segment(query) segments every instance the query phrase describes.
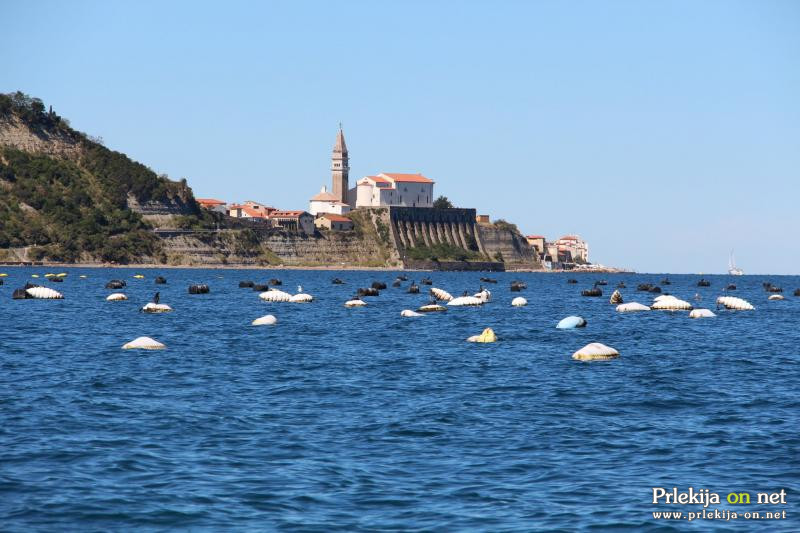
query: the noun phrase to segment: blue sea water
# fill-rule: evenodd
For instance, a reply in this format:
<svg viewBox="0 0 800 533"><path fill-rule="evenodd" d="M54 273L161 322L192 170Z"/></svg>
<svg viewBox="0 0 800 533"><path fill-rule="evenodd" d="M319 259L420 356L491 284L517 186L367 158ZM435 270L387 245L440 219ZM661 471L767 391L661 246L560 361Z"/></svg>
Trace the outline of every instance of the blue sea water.
<svg viewBox="0 0 800 533"><path fill-rule="evenodd" d="M418 318L400 318L401 309L415 309L428 299L390 286L396 272L141 269L147 279L137 280L130 269L70 269L63 284L37 280L64 293L64 301L11 300L11 293L43 268L9 268L0 295L0 528L5 531L253 530L322 531L681 531L797 531L800 490L800 297L792 296L800 277L710 276L711 288L696 287L699 276L671 275L666 291L711 309L727 282L758 308L753 312L719 312L717 318L690 320L685 312L616 313L608 298L620 280L625 301L651 302L654 295L635 291L636 283L658 283L664 275L498 273L492 301L481 308L459 308ZM701 511L699 505L652 505L652 487L710 489L724 500L707 508L750 513L787 510L787 520L655 520L653 511ZM265 304L252 290L237 288L240 279L261 282L281 277L284 291L295 292L297 284L316 297L312 304ZM430 274L435 285L457 295L478 290L480 273L406 273L414 280ZM619 349L620 359L582 364L569 357L577 349L595 340ZM343 302L376 279L390 285L362 309L345 309ZM121 350L121 345L144 334L167 344L165 351ZM106 302L104 284L111 278L126 279L128 302ZM157 290L175 312L155 316L137 312ZM755 505L756 492L788 491L785 505ZM586 318L587 328L556 331L556 322L572 313ZM476 345L464 340L491 326L500 338L496 344ZM609 280L601 299L579 296L596 278ZM785 301L767 301L763 280L784 287ZM752 505L729 505L724 497L731 491L752 493ZM278 317L277 326L253 327L250 321L268 313ZM189 283L209 283L209 295L188 295ZM528 283L521 293L509 292L514 278ZM511 308L510 299L522 294L529 306ZM168 285L153 285L158 274L167 277ZM332 277L342 277L346 285L331 285Z"/></svg>

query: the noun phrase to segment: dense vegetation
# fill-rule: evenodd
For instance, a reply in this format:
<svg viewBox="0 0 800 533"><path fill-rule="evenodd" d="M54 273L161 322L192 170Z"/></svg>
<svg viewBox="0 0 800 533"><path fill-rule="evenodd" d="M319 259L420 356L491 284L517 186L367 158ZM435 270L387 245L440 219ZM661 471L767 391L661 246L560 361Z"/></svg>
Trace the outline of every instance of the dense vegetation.
<svg viewBox="0 0 800 533"><path fill-rule="evenodd" d="M458 261L477 260L482 259L481 253L470 250L466 250L460 247L447 243L438 243L431 246L419 245L415 247L406 249L406 254L408 258L416 260L424 260L441 261L454 260Z"/></svg>
<svg viewBox="0 0 800 533"><path fill-rule="evenodd" d="M454 207L447 197L442 195L437 198L433 203L433 208L438 209L449 209Z"/></svg>
<svg viewBox="0 0 800 533"><path fill-rule="evenodd" d="M518 227L514 224L507 221L503 219L498 219L493 224L497 229L510 231L514 233L520 233Z"/></svg>
<svg viewBox="0 0 800 533"><path fill-rule="evenodd" d="M140 215L127 208L129 195L144 204L155 202L178 206L185 212L180 222L186 227L195 227L214 222L197 205L185 181L174 182L131 160L124 154L110 150L94 139L72 129L67 121L45 107L42 101L18 92L13 94L0 94L0 127L12 125L14 117L34 135L46 141L65 142L78 147L76 156L68 159L28 153L9 147L0 146L0 248L36 246L31 252L32 258L70 262L88 258L122 263L135 261L140 256L165 261L160 242Z"/></svg>
<svg viewBox="0 0 800 533"><path fill-rule="evenodd" d="M139 215L118 205L99 189L92 176L71 162L40 155L34 155L9 148L0 148L0 187L4 191L0 198L0 248L31 246L40 246L33 254L33 258L70 262L80 260L82 251L105 261L130 262L139 255L154 256L161 250L158 238L152 234Z"/></svg>

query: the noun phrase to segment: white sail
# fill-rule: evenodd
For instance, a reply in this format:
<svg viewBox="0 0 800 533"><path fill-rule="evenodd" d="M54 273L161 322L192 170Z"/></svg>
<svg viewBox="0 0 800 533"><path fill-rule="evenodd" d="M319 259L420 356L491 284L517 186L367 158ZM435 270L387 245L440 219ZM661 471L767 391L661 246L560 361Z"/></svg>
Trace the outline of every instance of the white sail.
<svg viewBox="0 0 800 533"><path fill-rule="evenodd" d="M740 276L744 274L743 269L737 268L735 264L735 260L733 250L731 250L729 258L729 264L728 273L731 275Z"/></svg>

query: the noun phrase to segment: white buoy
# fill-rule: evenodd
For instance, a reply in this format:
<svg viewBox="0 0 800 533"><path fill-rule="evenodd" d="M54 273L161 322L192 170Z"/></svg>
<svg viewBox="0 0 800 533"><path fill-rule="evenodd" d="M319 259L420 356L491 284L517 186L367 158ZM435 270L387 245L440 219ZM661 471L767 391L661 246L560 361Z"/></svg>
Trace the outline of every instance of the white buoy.
<svg viewBox="0 0 800 533"><path fill-rule="evenodd" d="M311 295L303 293L298 293L300 294L292 295L288 302L299 303L309 303L313 301L313 297Z"/></svg>
<svg viewBox="0 0 800 533"><path fill-rule="evenodd" d="M723 306L727 309L732 310L753 310L755 309L750 303L743 299L736 297L726 296L722 296L717 298L716 303Z"/></svg>
<svg viewBox="0 0 800 533"><path fill-rule="evenodd" d="M689 318L707 318L716 317L715 313L708 309L693 309L689 314Z"/></svg>
<svg viewBox="0 0 800 533"><path fill-rule="evenodd" d="M621 304L616 307L616 311L624 313L629 312L649 311L651 307L649 307L637 302L630 302Z"/></svg>
<svg viewBox="0 0 800 533"><path fill-rule="evenodd" d="M784 298L782 295L778 294L773 294L768 297L768 300L774 301L777 300L784 300Z"/></svg>
<svg viewBox="0 0 800 533"><path fill-rule="evenodd" d="M270 302L290 302L292 295L283 291L277 290L269 290L259 294L259 298L265 301Z"/></svg>
<svg viewBox="0 0 800 533"><path fill-rule="evenodd" d="M142 312L153 313L160 313L169 312L173 310L169 305L165 304L158 304L150 302L144 306L141 310Z"/></svg>
<svg viewBox="0 0 800 533"><path fill-rule="evenodd" d="M484 289L473 295L476 298L480 299L484 303L485 303L491 300L491 293L488 289Z"/></svg>
<svg viewBox="0 0 800 533"><path fill-rule="evenodd" d="M26 289L26 293L32 298L37 299L64 299L63 295L57 291L48 287L34 287Z"/></svg>
<svg viewBox="0 0 800 533"><path fill-rule="evenodd" d="M423 316L422 314L408 309L401 311L401 316L404 317L419 317Z"/></svg>
<svg viewBox="0 0 800 533"><path fill-rule="evenodd" d="M436 300L445 301L449 302L449 301L453 300L453 296L448 292L441 289L435 288L430 288L430 292Z"/></svg>
<svg viewBox="0 0 800 533"><path fill-rule="evenodd" d="M129 342L122 346L122 349L134 349L157 350L165 349L167 347L165 345L149 337L143 337L139 337Z"/></svg>
<svg viewBox="0 0 800 533"><path fill-rule="evenodd" d="M483 304L485 300L472 296L460 296L462 297L457 297L447 302L447 306L479 306Z"/></svg>
<svg viewBox="0 0 800 533"><path fill-rule="evenodd" d="M276 317L272 315L266 315L256 319L251 324L255 326L266 325L273 325L277 323Z"/></svg>
<svg viewBox="0 0 800 533"><path fill-rule="evenodd" d="M590 343L574 353L572 356L573 359L585 361L594 360L607 360L619 357L619 352L615 349L600 343Z"/></svg>
<svg viewBox="0 0 800 533"><path fill-rule="evenodd" d="M688 302L679 299L673 296L668 296L668 297L654 302L654 304L650 307L654 310L668 310L672 311L677 310L692 310L693 306Z"/></svg>
<svg viewBox="0 0 800 533"><path fill-rule="evenodd" d="M525 298L520 296L521 297L516 297L512 300L511 305L517 307L526 306L528 302Z"/></svg>
<svg viewBox="0 0 800 533"><path fill-rule="evenodd" d="M557 324L556 329L572 329L581 327L585 327L587 325L587 321L583 318L579 316L568 316L563 319Z"/></svg>
<svg viewBox="0 0 800 533"><path fill-rule="evenodd" d="M446 307L438 304L427 304L420 307L417 311L421 313L435 312L439 312L446 311Z"/></svg>
<svg viewBox="0 0 800 533"><path fill-rule="evenodd" d="M349 300L343 305L346 307L360 307L368 305L362 300L357 298L355 299Z"/></svg>
<svg viewBox="0 0 800 533"><path fill-rule="evenodd" d="M107 302L108 301L123 301L128 299L126 295L122 293L113 293L106 297Z"/></svg>

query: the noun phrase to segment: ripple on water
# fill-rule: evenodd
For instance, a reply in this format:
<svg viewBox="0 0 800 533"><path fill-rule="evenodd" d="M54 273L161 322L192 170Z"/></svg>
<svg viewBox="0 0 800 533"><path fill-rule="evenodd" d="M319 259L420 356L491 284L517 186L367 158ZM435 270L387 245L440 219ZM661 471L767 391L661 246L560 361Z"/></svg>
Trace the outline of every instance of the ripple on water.
<svg viewBox="0 0 800 533"><path fill-rule="evenodd" d="M389 287L360 311L341 306L355 287L393 280L397 273L171 270L160 297L176 310L166 315L145 315L136 310L155 293L152 277L163 272L142 269L147 279L129 281L127 302L107 304L104 282L115 277L131 278L129 270L72 270L61 286L65 301L11 301L10 290L30 277L31 269L13 269L0 291L0 322L5 327L0 342L0 522L6 530L239 529L285 529L311 531L408 530L574 531L579 530L681 531L683 526L652 521L650 486L704 487L715 491L800 489L800 401L795 393L800 376L800 297L745 313L722 311L713 319L691 320L683 313L618 314L606 301L584 298L559 275L497 273L492 302L479 309L456 309L411 320L399 318L399 310L419 307L428 297ZM308 305L264 303L256 292L238 289L240 279L265 280L279 276L287 288L301 285L316 298ZM689 301L697 291L709 307L727 278L711 276L712 288L697 289L695 276L670 276L672 294ZM618 348L621 358L601 364L578 363L569 358L574 351L594 340ZM436 285L455 293L478 290L480 273L431 273ZM761 276L737 278L737 295L754 302L764 300ZM167 344L164 352L121 351L122 344L144 334ZM528 307L510 307L509 280L526 280ZM610 286L657 282L664 276L604 275ZM573 331L556 331L555 323L573 313L587 318L588 327ZM489 346L474 346L464 340L490 326L501 340ZM253 328L250 321L269 312L279 318L276 327ZM186 294L188 283L210 283L213 292L199 297ZM795 519L770 523L776 532L800 530ZM649 295L622 288L625 301L651 302ZM800 277L774 279L781 286L800 286ZM344 279L348 285L330 285L332 276ZM736 525L718 523L720 530L734 530Z"/></svg>

